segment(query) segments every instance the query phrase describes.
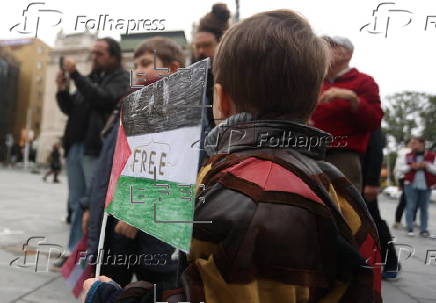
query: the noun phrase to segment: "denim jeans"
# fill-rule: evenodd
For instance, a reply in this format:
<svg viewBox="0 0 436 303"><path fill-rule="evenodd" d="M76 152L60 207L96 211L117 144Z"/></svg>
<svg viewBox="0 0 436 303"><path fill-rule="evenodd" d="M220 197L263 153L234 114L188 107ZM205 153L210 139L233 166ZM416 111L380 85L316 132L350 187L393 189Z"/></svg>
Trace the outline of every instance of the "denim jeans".
<svg viewBox="0 0 436 303"><path fill-rule="evenodd" d="M415 210L418 208L420 212L420 231L423 232L427 231L428 221L428 210L429 202L431 194L431 189L423 190L419 190L414 188L412 184L405 184L404 188L404 192L406 196L406 219L407 227L409 231L413 231L414 226L413 221Z"/></svg>
<svg viewBox="0 0 436 303"><path fill-rule="evenodd" d="M79 202L81 198L85 196L87 187L90 186L90 182L95 165L97 157L84 155L84 147L82 143L77 143L72 145L68 153L66 164L67 164L68 185L69 191L68 201L69 207L72 211L72 215L69 238L68 248L70 252L74 250L74 248L83 236L82 229L82 219L83 211Z"/></svg>

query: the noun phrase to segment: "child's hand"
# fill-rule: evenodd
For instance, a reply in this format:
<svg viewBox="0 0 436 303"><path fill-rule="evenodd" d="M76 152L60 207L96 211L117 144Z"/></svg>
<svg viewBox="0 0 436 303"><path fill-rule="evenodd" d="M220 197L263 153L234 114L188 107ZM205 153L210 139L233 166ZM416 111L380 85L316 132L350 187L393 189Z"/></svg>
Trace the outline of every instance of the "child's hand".
<svg viewBox="0 0 436 303"><path fill-rule="evenodd" d="M105 282L109 282L113 281L112 279L105 276L100 276L97 278L90 278L84 281L83 285L83 289L81 295L81 302L85 302L87 294L94 283L98 281Z"/></svg>
<svg viewBox="0 0 436 303"><path fill-rule="evenodd" d="M123 235L131 239L134 239L136 236L138 230L134 227L130 226L130 225L123 221L119 221L115 227L115 232L119 234Z"/></svg>
<svg viewBox="0 0 436 303"><path fill-rule="evenodd" d="M86 299L88 293L91 287L98 279L96 278L90 278L86 280L85 280L83 284L83 288L81 294L81 302L84 303Z"/></svg>

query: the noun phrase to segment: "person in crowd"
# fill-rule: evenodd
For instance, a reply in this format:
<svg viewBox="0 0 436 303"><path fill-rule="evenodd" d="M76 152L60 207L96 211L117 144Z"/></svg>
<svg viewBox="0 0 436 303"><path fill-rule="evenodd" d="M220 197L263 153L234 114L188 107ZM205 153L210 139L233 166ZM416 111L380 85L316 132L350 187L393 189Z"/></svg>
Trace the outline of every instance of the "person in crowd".
<svg viewBox="0 0 436 303"><path fill-rule="evenodd" d="M362 170L363 190L362 194L364 198L369 211L376 225L380 240L382 260L384 264L383 268L382 277L386 279L392 279L396 278L401 267L401 266L398 262L396 251L389 228L385 220L382 219L379 208L378 199L378 195L380 191L380 177L383 158L383 148L385 145L385 139L381 130L379 129L372 133L365 154L362 158Z"/></svg>
<svg viewBox="0 0 436 303"><path fill-rule="evenodd" d="M402 160L397 164L399 172L404 173L404 190L406 198L406 220L408 235L410 236L414 236L414 223L413 219L415 214L415 209L418 208L420 213L420 235L423 237L427 237L430 235L428 229L428 208L430 200L432 187L435 187L436 183L436 158L434 153L425 149L425 139L422 137L416 136L411 138L410 144L411 152L405 155Z"/></svg>
<svg viewBox="0 0 436 303"><path fill-rule="evenodd" d="M225 31L228 29L229 25L230 12L225 4L218 3L213 5L212 9L213 10L200 19L199 26L193 40L193 62L199 61L208 58L213 61L215 50ZM206 95L206 105L209 106L204 109L206 111L205 120L203 123L203 129L200 147L200 163L202 163L207 156L203 145L204 139L208 132L215 126L215 122L213 118L212 108L213 100L213 81L214 83L212 68L208 69Z"/></svg>
<svg viewBox="0 0 436 303"><path fill-rule="evenodd" d="M60 172L62 167L61 158L60 145L59 143L55 143L49 156L48 162L50 167L46 174L44 176L42 181L46 182L48 177L52 174L53 174L53 183L60 183L58 176Z"/></svg>
<svg viewBox="0 0 436 303"><path fill-rule="evenodd" d="M68 250L72 251L82 236L82 211L79 201L85 194L90 182L102 145L100 133L107 119L115 107L120 98L124 96L127 91L129 83L129 74L121 67L121 50L118 42L111 38L105 38L96 40L92 52L92 70L89 76L82 75L78 70L74 59L67 57L63 59L62 70L58 73L56 81L58 90L56 96L58 104L62 112L68 116L63 138L63 147L65 151L69 193L68 201L69 207L72 211ZM76 93L70 94L67 78L72 80L76 87ZM60 267L63 262L57 262L54 267Z"/></svg>
<svg viewBox="0 0 436 303"><path fill-rule="evenodd" d="M401 190L401 194L398 205L397 205L395 213L395 222L393 226L396 229L402 229L403 227L401 222L402 220L404 210L406 206L406 199L404 189L404 174L398 170L398 163L402 162L406 154L410 153L410 148L409 146L410 140L407 140L405 144L406 147L403 148L398 151L398 154L396 159L394 173L395 171L395 176L397 180L399 189ZM416 207L413 219L415 226L416 224L417 209Z"/></svg>
<svg viewBox="0 0 436 303"><path fill-rule="evenodd" d="M311 118L313 126L332 134L334 139L328 148L326 160L333 164L361 191L362 177L360 158L366 150L370 134L381 126L381 120L383 116L380 99L378 86L372 77L361 72L357 69L349 66L353 55L354 47L349 38L323 36L330 46L331 54L331 61L321 92L318 104Z"/></svg>
<svg viewBox="0 0 436 303"><path fill-rule="evenodd" d="M142 232L122 221L109 217L106 232L106 239L104 247L104 251L113 256L120 254L127 255L148 256L140 260L151 264L121 264L103 263L101 273L115 278L116 282L123 286L127 285L131 280L134 274L140 279L149 281L153 283L168 283L172 281L175 286L177 262L170 257L174 254L174 249L169 245L153 237ZM83 219L84 232L88 232L88 251L90 258L95 259L98 254L97 250L106 194L109 182L112 166L112 162L119 126L119 108L117 107L112 116L108 121L103 133L104 141L103 147L92 183L86 199L81 199L81 205L84 210ZM135 85L147 85L159 79L163 76L176 72L179 68L185 66L185 57L179 45L173 41L163 37L155 37L144 41L136 49L134 53L134 67ZM108 254L102 259L108 259ZM153 60L156 53L156 61ZM161 70L167 67L167 71Z"/></svg>
<svg viewBox="0 0 436 303"><path fill-rule="evenodd" d="M327 45L313 31L307 20L292 10L276 10L257 14L235 25L224 34L214 59L213 71L215 76L213 113L216 121L222 121L207 135L205 146L210 157L199 173L199 184L205 184L205 190L197 193L194 220L212 220L212 224L194 224L191 249L180 277L178 288L168 289L158 284L155 288L146 281L134 282L123 289L106 276L84 281L84 301L89 302L152 302L158 301L181 302L328 302L380 302L381 273L375 263L380 262L377 232L360 194L337 168L323 160L328 134L306 125L310 115L316 104L328 64ZM290 134L303 140L318 140L319 145L291 143L283 134ZM229 138L235 130L247 133L238 141L229 143Z"/></svg>
<svg viewBox="0 0 436 303"><path fill-rule="evenodd" d="M199 61L209 57L210 58L214 57L216 47L217 47L225 31L228 29L229 25L230 12L228 9L226 4L218 3L213 5L211 12L207 13L204 17L200 19L199 26L194 36L193 45L193 54L194 56L193 61Z"/></svg>

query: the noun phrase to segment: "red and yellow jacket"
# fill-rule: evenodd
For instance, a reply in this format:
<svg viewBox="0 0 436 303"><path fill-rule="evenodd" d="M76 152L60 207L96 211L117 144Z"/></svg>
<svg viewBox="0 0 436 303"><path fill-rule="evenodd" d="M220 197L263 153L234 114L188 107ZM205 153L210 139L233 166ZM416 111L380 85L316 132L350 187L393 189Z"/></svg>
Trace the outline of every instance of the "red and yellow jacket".
<svg viewBox="0 0 436 303"><path fill-rule="evenodd" d="M157 287L156 298L153 297L153 286L144 282L138 282L117 293L103 294L111 285L100 286L90 302L146 303L155 300L173 302L240 303L244 302L257 303L381 303L381 261L378 236L375 226L359 193L337 169L323 160L325 149L322 138L329 135L308 126L281 120L253 121L236 117L233 122L217 126L207 137L205 147L211 157L199 172L198 181L199 186L194 216L194 221L212 221L212 223L194 224L191 250L181 271L179 288L170 290ZM286 135L292 133L293 137L313 140L299 140L300 144L289 146ZM235 139L234 133L244 134ZM303 143L318 141L317 145ZM116 297L114 301L108 300L109 296Z"/></svg>

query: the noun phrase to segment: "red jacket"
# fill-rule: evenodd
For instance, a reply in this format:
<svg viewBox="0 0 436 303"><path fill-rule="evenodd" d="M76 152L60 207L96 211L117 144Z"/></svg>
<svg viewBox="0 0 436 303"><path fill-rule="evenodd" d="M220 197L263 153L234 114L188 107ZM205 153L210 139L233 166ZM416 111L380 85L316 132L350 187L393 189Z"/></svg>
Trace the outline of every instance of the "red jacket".
<svg viewBox="0 0 436 303"><path fill-rule="evenodd" d="M369 139L371 133L380 127L383 114L380 99L378 86L372 77L362 73L353 68L338 78L332 83L325 80L320 93L333 87L348 89L354 91L360 99L360 104L358 108L355 112L351 112L351 103L343 99L336 99L327 104L319 104L312 115L311 119L316 127L332 134L335 138L334 142L330 144L330 148L338 148L356 151L362 154L365 153Z"/></svg>
<svg viewBox="0 0 436 303"><path fill-rule="evenodd" d="M425 170L425 176L427 187L430 188L436 185L436 175L433 174L427 170ZM404 175L405 183L411 183L414 181L415 175L417 171L413 169L412 169ZM424 155L424 162L428 162L432 164L434 163L436 155L433 153L429 151L427 151ZM405 157L406 157L406 163L409 165L414 162L416 162L416 154L412 153L408 153Z"/></svg>

